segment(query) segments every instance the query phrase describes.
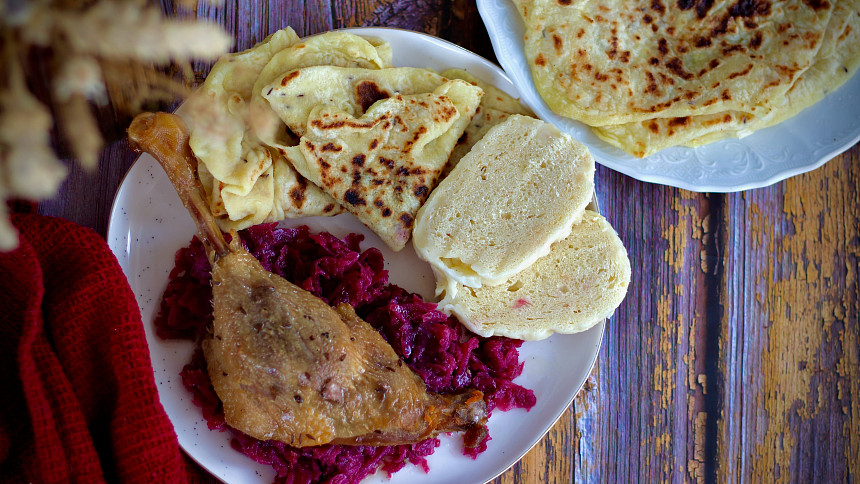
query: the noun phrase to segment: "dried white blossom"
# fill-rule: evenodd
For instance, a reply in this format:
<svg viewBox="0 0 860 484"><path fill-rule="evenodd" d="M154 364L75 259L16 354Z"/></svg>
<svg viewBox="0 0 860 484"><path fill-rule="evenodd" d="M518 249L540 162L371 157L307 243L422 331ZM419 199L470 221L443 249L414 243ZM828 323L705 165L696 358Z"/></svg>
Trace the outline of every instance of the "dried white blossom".
<svg viewBox="0 0 860 484"><path fill-rule="evenodd" d="M67 173L67 168L56 157L53 151L47 146L34 145L30 147L22 147L18 146L6 153L5 160L8 187L11 195L21 198L34 200L48 198L54 195L65 178Z"/></svg>
<svg viewBox="0 0 860 484"><path fill-rule="evenodd" d="M10 68L9 86L7 90L0 92L0 142L5 147L2 159L4 172L5 190L9 195L23 198L36 199L45 198L53 195L66 175L66 167L58 161L50 145L50 129L53 123L50 112L25 88L20 66L13 64Z"/></svg>
<svg viewBox="0 0 860 484"><path fill-rule="evenodd" d="M103 141L96 118L89 103L109 104L118 112L130 115L146 102L170 100L188 93L188 86L159 67L171 65L189 80L192 76L189 61L193 59L211 60L227 51L233 40L217 25L196 20L163 18L161 10L142 0L0 0L0 90L0 250L10 250L18 245L17 232L11 224L5 202L11 196L36 200L54 196L69 170L57 158L51 146L51 130L56 126L83 167L95 168ZM31 59L34 52L49 52L50 65L31 64L30 81L50 87L54 119L50 109L29 93L21 64L22 59ZM195 6L195 0L180 0L184 6Z"/></svg>
<svg viewBox="0 0 860 484"><path fill-rule="evenodd" d="M145 61L165 63L171 60L193 58L212 59L226 52L232 44L232 40L219 26L210 23L163 19L159 10L153 7L143 7L129 2L100 1L79 15L69 15L56 19L58 28L64 33L73 50L109 59L133 58Z"/></svg>
<svg viewBox="0 0 860 484"><path fill-rule="evenodd" d="M54 94L56 101L63 103L68 102L71 97L77 94L99 105L105 105L107 101L107 96L101 70L97 61L89 57L76 56L62 63L54 82Z"/></svg>
<svg viewBox="0 0 860 484"><path fill-rule="evenodd" d="M8 209L5 203L1 203L0 206L0 251L4 252L14 250L18 245L19 241L17 229L12 224L9 217ZM0 197L5 200L5 194L0 193Z"/></svg>

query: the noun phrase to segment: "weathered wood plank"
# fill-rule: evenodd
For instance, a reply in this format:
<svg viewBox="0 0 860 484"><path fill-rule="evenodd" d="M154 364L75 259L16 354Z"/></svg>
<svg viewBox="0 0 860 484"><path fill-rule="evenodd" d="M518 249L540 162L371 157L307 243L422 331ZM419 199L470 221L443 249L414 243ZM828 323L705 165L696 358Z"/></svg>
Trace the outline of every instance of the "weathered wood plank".
<svg viewBox="0 0 860 484"><path fill-rule="evenodd" d="M725 219L727 229L726 282L723 304L728 309L723 322L721 368L725 374L723 413L720 422L720 481L841 482L856 478L860 472L860 381L857 272L860 247L860 186L857 170L860 151L856 145L850 152L815 171L768 188L728 196Z"/></svg>
<svg viewBox="0 0 860 484"><path fill-rule="evenodd" d="M600 355L591 379L591 389L575 399L576 417L575 476L577 481L590 482L639 480L680 482L704 477L705 406L699 355L703 333L707 332L705 301L701 296L706 275L702 269L702 254L708 244L711 203L709 196L637 182L610 170L600 169L597 184L602 211L618 231L628 250L634 270L629 295L607 326Z"/></svg>

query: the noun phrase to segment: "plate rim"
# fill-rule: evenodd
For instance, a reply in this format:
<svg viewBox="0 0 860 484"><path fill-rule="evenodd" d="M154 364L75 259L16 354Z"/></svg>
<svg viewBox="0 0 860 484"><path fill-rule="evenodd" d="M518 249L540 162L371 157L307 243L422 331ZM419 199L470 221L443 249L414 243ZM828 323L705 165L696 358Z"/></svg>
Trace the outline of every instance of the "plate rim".
<svg viewBox="0 0 860 484"><path fill-rule="evenodd" d="M352 27L332 30L353 33L357 35L373 36L375 31L396 32L400 35L415 36L457 51L472 57L486 68L509 83L516 92L512 93L506 89L495 85L534 111L534 107L522 96L519 89L504 69L482 56L452 42L426 33L394 27L370 26L366 27ZM483 482L491 481L510 469L538 444L544 439L571 405L592 373L604 341L606 325L609 318L605 318L588 330L599 330L597 343L591 356L586 375L571 393L565 405L552 414L551 421L537 438L530 442L526 449L503 468ZM120 209L119 202L120 192L125 188L133 169L143 157L152 156L146 153L139 153L122 178L114 194L107 226L106 237L110 249L118 259L128 260L129 251L122 247L114 248L119 243L114 241L121 239L117 235ZM211 471L193 455L180 442L180 446L187 455L219 481L225 482L217 475ZM595 194L592 202L597 208L597 198ZM180 104L173 112L180 111L184 104ZM325 31L303 37L304 38L325 33ZM135 293L135 299L138 304L138 295ZM176 429L168 414L168 419ZM548 122L535 113L538 118ZM480 80L480 75L474 74Z"/></svg>

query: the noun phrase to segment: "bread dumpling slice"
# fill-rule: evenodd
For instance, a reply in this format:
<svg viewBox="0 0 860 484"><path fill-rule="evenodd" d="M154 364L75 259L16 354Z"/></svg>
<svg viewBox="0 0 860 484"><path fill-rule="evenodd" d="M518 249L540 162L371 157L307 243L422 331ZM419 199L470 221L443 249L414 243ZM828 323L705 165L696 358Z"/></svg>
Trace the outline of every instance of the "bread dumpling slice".
<svg viewBox="0 0 860 484"><path fill-rule="evenodd" d="M511 115L507 120L489 130L448 176L440 182L418 214L415 225L413 243L418 255L431 264L436 272L464 285L472 287L501 284L549 252L551 244L567 236L573 224L579 221L593 194L594 159L586 147L549 123L519 115Z"/></svg>
<svg viewBox="0 0 860 484"><path fill-rule="evenodd" d="M320 105L310 112L304 135L299 144L303 158L292 160L298 172L323 189L373 231L395 251L402 249L410 237L416 213L436 184L454 146L466 127L480 102L483 91L465 82L454 80L446 82L431 93L410 95L397 94L375 103L362 116L357 117L334 106Z"/></svg>
<svg viewBox="0 0 860 484"><path fill-rule="evenodd" d="M479 87L485 92L480 105L475 115L456 145L449 160L445 173L447 175L456 165L486 133L489 129L505 120L512 114L520 114L534 117L533 113L519 103L519 101L491 84L484 82L462 69L450 69L441 73L445 77L451 79L461 79Z"/></svg>
<svg viewBox="0 0 860 484"><path fill-rule="evenodd" d="M612 314L626 295L631 275L631 269L627 252L618 236L606 219L595 212L587 210L581 222L575 225L568 237L555 243L548 255L537 260L533 265L497 286L470 288L449 280L445 286L444 297L438 306L446 313L456 315L467 328L483 337L500 336L526 340L540 340L557 333L573 333L585 331Z"/></svg>

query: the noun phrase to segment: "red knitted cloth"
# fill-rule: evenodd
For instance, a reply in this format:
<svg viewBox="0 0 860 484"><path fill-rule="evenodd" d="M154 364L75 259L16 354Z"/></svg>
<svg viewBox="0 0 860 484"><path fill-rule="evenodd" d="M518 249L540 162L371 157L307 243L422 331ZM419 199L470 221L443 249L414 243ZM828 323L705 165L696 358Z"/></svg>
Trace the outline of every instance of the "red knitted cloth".
<svg viewBox="0 0 860 484"><path fill-rule="evenodd" d="M173 429L159 401L139 310L126 279L104 240L94 232L64 220L32 214L14 214L13 222L20 232L20 247L11 253L0 253L0 412L0 482L185 482L211 479L180 451Z"/></svg>

